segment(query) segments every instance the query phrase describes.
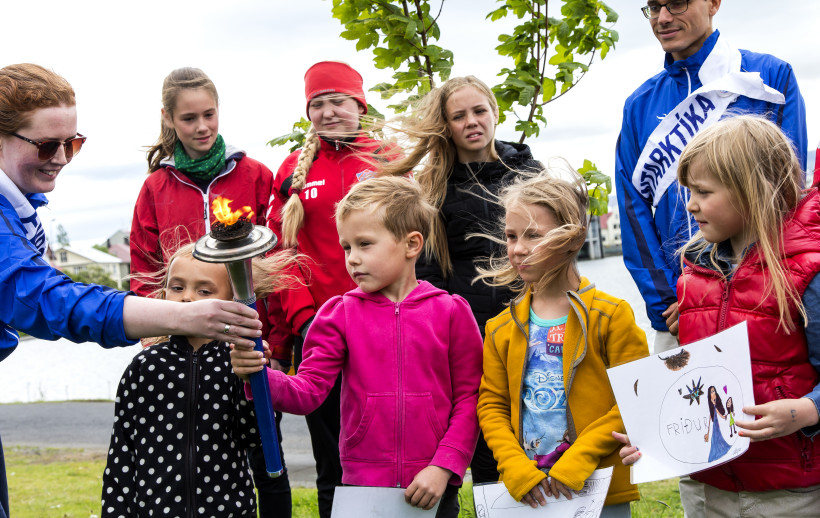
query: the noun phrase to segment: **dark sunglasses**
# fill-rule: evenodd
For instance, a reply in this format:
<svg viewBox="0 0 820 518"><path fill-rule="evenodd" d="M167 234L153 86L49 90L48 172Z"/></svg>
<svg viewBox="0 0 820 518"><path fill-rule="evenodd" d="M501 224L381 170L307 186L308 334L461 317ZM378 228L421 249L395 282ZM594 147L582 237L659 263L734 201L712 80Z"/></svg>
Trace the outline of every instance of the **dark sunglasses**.
<svg viewBox="0 0 820 518"><path fill-rule="evenodd" d="M46 140L38 142L12 132L12 135L37 147L38 151L38 159L42 161L47 161L54 157L57 153L60 147L63 146L67 160L71 160L79 152L87 138L79 133L76 136L65 141L53 140Z"/></svg>

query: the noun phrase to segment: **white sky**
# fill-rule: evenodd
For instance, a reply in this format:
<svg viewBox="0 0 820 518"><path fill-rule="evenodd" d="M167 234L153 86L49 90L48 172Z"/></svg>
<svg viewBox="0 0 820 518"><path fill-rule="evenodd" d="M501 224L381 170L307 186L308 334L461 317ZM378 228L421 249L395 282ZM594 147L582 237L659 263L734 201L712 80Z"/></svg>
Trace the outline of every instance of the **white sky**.
<svg viewBox="0 0 820 518"><path fill-rule="evenodd" d="M51 68L68 79L78 95L79 131L90 138L80 155L62 171L48 209L40 212L48 233L62 223L74 244L84 241L100 242L120 228L130 229L131 214L146 170L144 147L155 142L159 131L161 81L173 68L199 66L214 80L220 95L220 132L229 143L240 147L275 171L287 153L285 147L271 148L264 144L273 137L289 132L294 121L304 114L303 74L312 63L328 59L346 61L363 74L366 88L388 79L391 73L374 69L371 51L355 52L355 44L339 37L343 26L331 16L330 0L275 1L147 0L136 2L85 1L73 7L54 0L42 0L34 6L26 2L3 2L0 65L30 61ZM604 61L597 60L579 86L545 109L550 126L537 138L527 140L536 158L545 161L560 155L578 168L586 157L611 174L624 99L641 83L661 69L663 54L640 10L644 0L608 0L621 17L614 27L620 34L620 42ZM820 142L820 67L816 36L820 22L820 2L777 2L758 0L725 0L713 24L737 47L773 54L793 64L807 106L810 147ZM483 19L498 4L490 0L448 0L439 19L442 37L438 44L455 52L453 76L474 74L492 86L499 81L495 74L510 63L494 51L501 25ZM496 133L500 139L518 140L511 117ZM386 114L386 103L370 92L367 100Z"/></svg>

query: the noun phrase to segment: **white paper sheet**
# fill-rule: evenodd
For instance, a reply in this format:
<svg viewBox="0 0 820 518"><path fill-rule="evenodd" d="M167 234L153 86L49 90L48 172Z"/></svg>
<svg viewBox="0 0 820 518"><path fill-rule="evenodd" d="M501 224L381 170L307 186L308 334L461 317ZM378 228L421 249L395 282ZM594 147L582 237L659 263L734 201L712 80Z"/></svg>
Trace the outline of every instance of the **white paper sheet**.
<svg viewBox="0 0 820 518"><path fill-rule="evenodd" d="M547 499L547 505L533 508L526 504L514 500L503 483L477 485L473 487L477 518L511 518L541 516L548 516L552 518L598 518L602 510L613 472L613 468L609 467L594 471L585 483L583 488L575 494L571 500L562 495L557 499L551 497Z"/></svg>
<svg viewBox="0 0 820 518"><path fill-rule="evenodd" d="M728 462L748 450L749 439L740 437L732 423L738 420L754 420L742 412L742 407L754 405L747 326L744 322L698 342L609 369L608 374L631 443L639 447L643 457L631 467L632 483L642 483L689 474ZM710 419L710 392L713 388L717 396L715 418ZM735 412L728 412L729 401Z"/></svg>
<svg viewBox="0 0 820 518"><path fill-rule="evenodd" d="M331 518L434 518L439 504L430 510L425 510L406 504L404 496L405 488L366 487L350 486L340 486L335 489Z"/></svg>

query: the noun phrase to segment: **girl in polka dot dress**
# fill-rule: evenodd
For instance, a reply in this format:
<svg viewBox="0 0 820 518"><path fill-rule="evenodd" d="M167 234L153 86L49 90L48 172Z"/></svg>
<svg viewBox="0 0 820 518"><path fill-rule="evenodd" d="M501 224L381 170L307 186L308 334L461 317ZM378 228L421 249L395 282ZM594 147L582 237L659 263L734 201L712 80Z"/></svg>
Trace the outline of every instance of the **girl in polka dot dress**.
<svg viewBox="0 0 820 518"><path fill-rule="evenodd" d="M141 351L127 368L118 387L112 436L103 478L102 517L160 516L165 517L256 517L256 498L245 449L259 443L255 416L243 393L241 380L231 373L228 343L198 337L170 336ZM159 272L157 297L180 302L188 302L209 298L232 300L233 293L226 268L222 265L198 261L192 256L193 244L187 244L172 255L165 270ZM284 285L287 278L280 273L292 259L274 255L268 258L254 260L254 278L258 297L266 296Z"/></svg>

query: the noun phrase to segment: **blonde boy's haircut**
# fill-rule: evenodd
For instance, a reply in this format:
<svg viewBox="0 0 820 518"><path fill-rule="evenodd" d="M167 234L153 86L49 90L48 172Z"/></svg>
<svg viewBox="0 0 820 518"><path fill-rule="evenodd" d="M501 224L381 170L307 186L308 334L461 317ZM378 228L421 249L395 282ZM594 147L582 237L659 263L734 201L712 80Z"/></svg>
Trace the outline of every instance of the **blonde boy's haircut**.
<svg viewBox="0 0 820 518"><path fill-rule="evenodd" d="M552 167L536 173L520 172L515 182L503 189L499 197L505 213L512 210L527 212L528 205L544 207L555 219L557 226L541 238L527 259L527 264L538 264L544 262L554 263L538 281L524 283L520 278L518 271L510 262L506 254L487 258L488 265L477 267L478 275L473 282L480 280L491 286L505 286L520 294L530 289L536 292L544 289L557 279L567 277L570 273L579 278L576 262L577 256L585 241L587 232L589 200L585 182L571 167L559 168ZM500 236L479 234L475 236L490 239L506 248L505 221L502 215Z"/></svg>
<svg viewBox="0 0 820 518"><path fill-rule="evenodd" d="M396 176L384 176L365 180L354 185L343 199L337 204L335 215L337 223L342 222L352 211L367 211L379 218L387 230L398 240L404 239L410 232L418 231L426 242L432 222L438 211L426 200L420 185L411 178Z"/></svg>
<svg viewBox="0 0 820 518"><path fill-rule="evenodd" d="M792 144L777 125L761 117L749 115L738 115L718 122L700 132L690 141L679 159L678 184L689 189L691 169L696 165L707 171L729 190L733 206L743 216L748 228L754 233L761 260L766 264L769 275L764 287L764 298L773 292L777 298L781 324L788 333L796 328L789 312L789 303L794 304L805 321L805 310L782 262L783 248L781 237L784 220L801 198L803 171ZM706 242L700 230L681 248L681 267L685 253L699 257L708 250L710 260L715 268L720 271L717 260L718 247Z"/></svg>

